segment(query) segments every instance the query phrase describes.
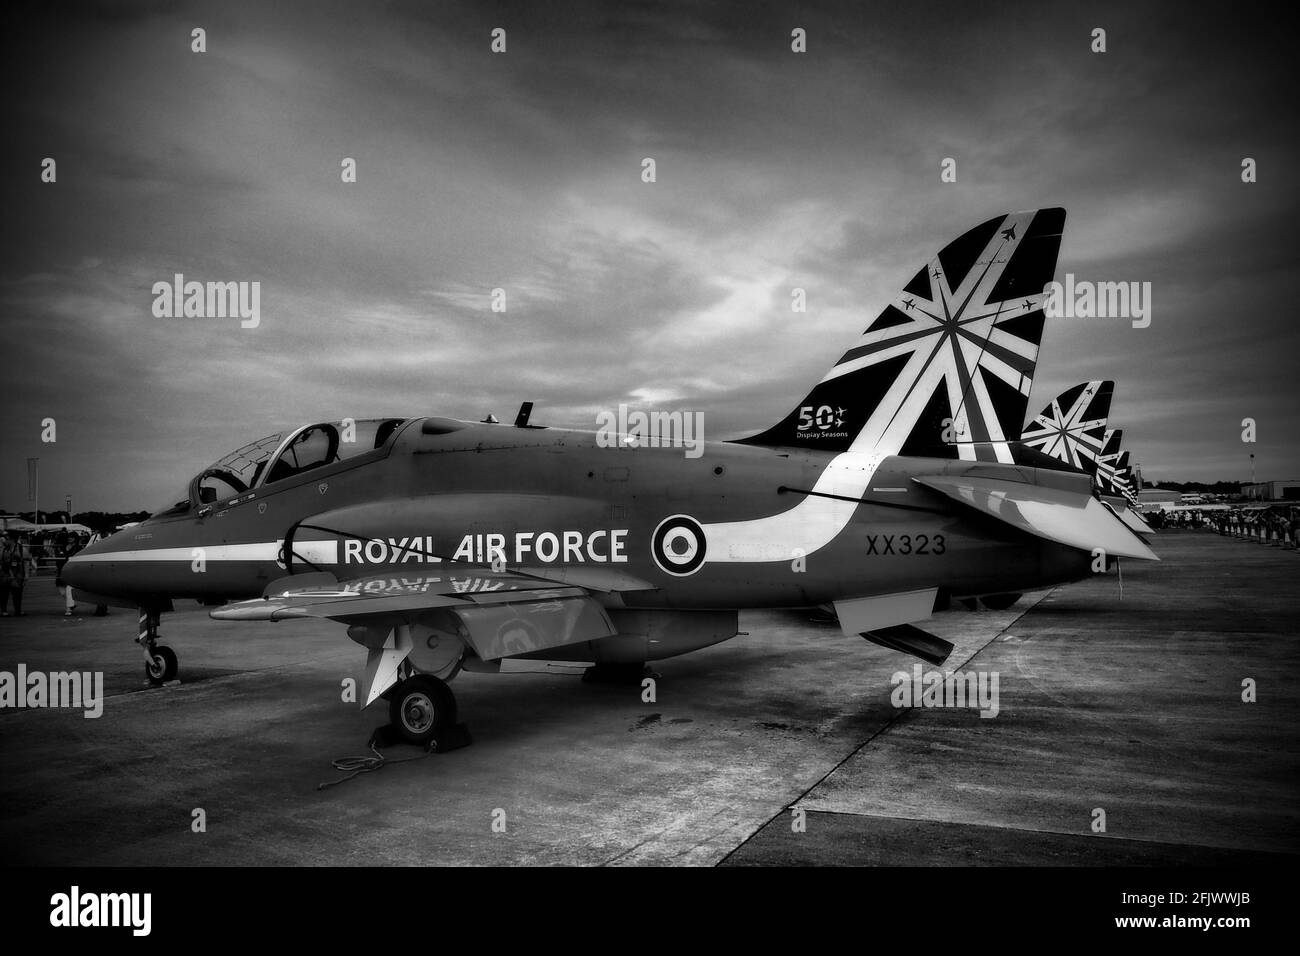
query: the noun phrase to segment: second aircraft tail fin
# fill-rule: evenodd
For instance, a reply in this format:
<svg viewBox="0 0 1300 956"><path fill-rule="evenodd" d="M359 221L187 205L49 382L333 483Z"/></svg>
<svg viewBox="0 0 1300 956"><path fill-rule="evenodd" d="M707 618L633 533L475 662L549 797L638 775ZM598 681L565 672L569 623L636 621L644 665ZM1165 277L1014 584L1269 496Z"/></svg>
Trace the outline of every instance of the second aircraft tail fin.
<svg viewBox="0 0 1300 956"><path fill-rule="evenodd" d="M1058 396L1037 416L1024 427L1021 436L1023 444L1076 469L1095 475L1098 459L1103 451L1114 385L1114 381L1092 381L1077 385Z"/></svg>

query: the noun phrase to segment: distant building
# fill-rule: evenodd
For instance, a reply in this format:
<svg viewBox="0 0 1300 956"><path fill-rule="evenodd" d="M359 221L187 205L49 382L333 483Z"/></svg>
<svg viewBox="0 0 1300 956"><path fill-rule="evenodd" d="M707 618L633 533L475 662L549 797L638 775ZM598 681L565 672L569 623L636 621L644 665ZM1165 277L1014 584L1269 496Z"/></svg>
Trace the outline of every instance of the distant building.
<svg viewBox="0 0 1300 956"><path fill-rule="evenodd" d="M1300 480L1283 480L1252 483L1246 483L1242 485L1242 494L1247 500L1270 501L1300 501Z"/></svg>

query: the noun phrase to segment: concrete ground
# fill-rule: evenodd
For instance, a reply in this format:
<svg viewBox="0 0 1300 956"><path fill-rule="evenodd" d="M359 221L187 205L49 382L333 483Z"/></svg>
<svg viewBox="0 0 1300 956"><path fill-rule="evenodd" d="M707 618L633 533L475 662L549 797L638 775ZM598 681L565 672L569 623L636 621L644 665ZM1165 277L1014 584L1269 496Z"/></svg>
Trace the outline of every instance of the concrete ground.
<svg viewBox="0 0 1300 956"><path fill-rule="evenodd" d="M342 702L341 681L359 676L364 656L336 624L308 622L252 625L217 623L197 607L164 617L162 635L181 657L181 684L145 689L132 612L65 617L51 579L37 579L27 587L27 617L0 619L0 670L102 670L106 700L99 720L68 710L0 710L0 852L9 864L1086 864L1293 864L1300 849L1296 794L1300 716L1300 554L1198 532L1169 532L1154 538L1162 564L1125 566L1122 601L1114 574L1024 598L1008 612L941 613L929 628L957 645L950 669L999 676L999 714L987 720L972 708L894 708L890 675L916 662L791 613L744 613L744 637L658 666L657 700L643 704L640 688L583 684L580 666L508 662L502 675L462 674L453 685L475 745L439 756L400 746L384 752L394 763L327 789L335 757L367 754L364 741L387 714ZM1242 703L1242 680L1256 681L1258 703ZM202 808L207 832L193 832L194 810ZM1097 809L1105 812L1105 832L1094 832Z"/></svg>

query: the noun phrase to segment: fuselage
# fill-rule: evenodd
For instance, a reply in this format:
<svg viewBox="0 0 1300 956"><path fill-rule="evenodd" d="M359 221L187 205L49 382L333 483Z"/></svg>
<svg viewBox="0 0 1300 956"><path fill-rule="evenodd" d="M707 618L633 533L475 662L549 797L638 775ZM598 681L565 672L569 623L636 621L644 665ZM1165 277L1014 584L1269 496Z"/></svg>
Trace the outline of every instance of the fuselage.
<svg viewBox="0 0 1300 956"><path fill-rule="evenodd" d="M618 606L687 609L802 606L928 587L955 597L1029 589L1089 575L1089 554L1028 535L970 511L910 481L913 476L978 471L1034 479L1035 469L943 459L883 457L705 441L697 458L681 447L602 447L595 432L411 418L371 451L259 482L232 496L205 501L196 477L188 502L89 546L68 564L63 575L75 588L143 607L164 607L174 599L191 598L210 603L259 597L271 581L306 571L328 571L340 580L383 574L459 574L493 562L542 575L570 572L616 583ZM1066 484L1076 479L1085 495L1087 477L1056 474L1040 480Z"/></svg>

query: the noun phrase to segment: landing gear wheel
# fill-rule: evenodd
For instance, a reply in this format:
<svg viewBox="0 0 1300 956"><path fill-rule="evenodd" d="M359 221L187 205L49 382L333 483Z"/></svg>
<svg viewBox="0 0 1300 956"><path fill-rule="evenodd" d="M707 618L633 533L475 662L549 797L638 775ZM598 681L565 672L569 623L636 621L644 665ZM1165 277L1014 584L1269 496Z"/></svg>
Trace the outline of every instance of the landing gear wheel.
<svg viewBox="0 0 1300 956"><path fill-rule="evenodd" d="M170 647L163 645L158 645L153 648L151 657L145 666L146 677L152 685L158 686L175 679L178 671L178 658Z"/></svg>
<svg viewBox="0 0 1300 956"><path fill-rule="evenodd" d="M999 611L1009 609L1021 598L1022 594L1018 593L1006 593L1008 594L987 595L983 596L981 600L985 607L991 610Z"/></svg>
<svg viewBox="0 0 1300 956"><path fill-rule="evenodd" d="M401 737L412 744L427 745L441 731L456 724L457 706L452 690L442 681L427 674L416 674L402 681L392 691L389 708L391 723Z"/></svg>

